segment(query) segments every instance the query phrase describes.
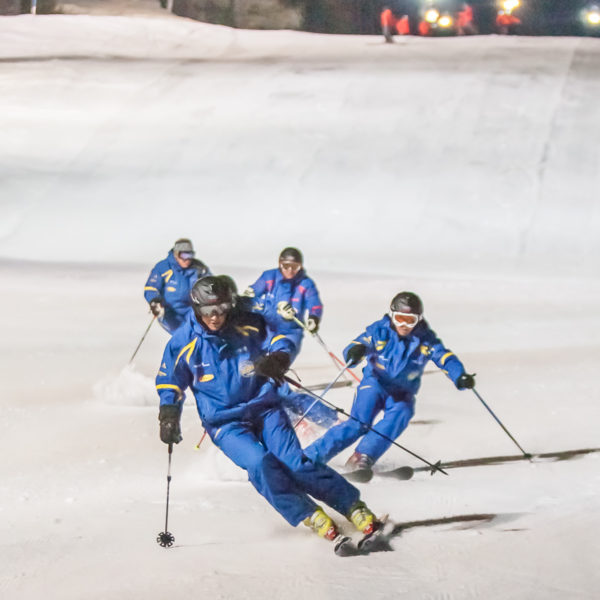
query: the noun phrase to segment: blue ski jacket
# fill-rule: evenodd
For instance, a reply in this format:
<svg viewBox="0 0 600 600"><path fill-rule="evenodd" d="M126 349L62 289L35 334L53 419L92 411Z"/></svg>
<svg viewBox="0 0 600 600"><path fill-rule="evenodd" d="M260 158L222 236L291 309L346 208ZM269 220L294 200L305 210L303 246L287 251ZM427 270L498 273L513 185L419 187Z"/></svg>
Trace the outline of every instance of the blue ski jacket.
<svg viewBox="0 0 600 600"><path fill-rule="evenodd" d="M427 362L431 360L456 384L457 379L465 372L464 366L454 353L445 347L425 320L421 320L407 337L399 337L388 315L384 317L370 325L344 349L344 358L348 361L347 353L352 346L360 344L367 348L366 356L367 364L363 369L363 376L372 376L390 391L407 391L414 395L419 389L423 372Z"/></svg>
<svg viewBox="0 0 600 600"><path fill-rule="evenodd" d="M183 269L177 262L172 251L169 251L167 258L157 263L151 272L144 288L144 296L148 303L156 297L160 297L164 300L166 307L171 309L180 316L184 315L191 305L189 294L192 287L199 278L212 274L209 268L199 260L194 259L190 267Z"/></svg>
<svg viewBox="0 0 600 600"><path fill-rule="evenodd" d="M281 301L289 302L295 310L298 319L304 322L308 316L314 316L321 320L323 308L316 285L312 279L308 277L302 268L292 279L285 279L280 270L276 268L265 271L251 287L255 293L255 303L252 310L263 315L269 328L273 331L285 333L303 329L292 320L285 320L277 312L277 306Z"/></svg>
<svg viewBox="0 0 600 600"><path fill-rule="evenodd" d="M156 386L160 399L160 405L171 404L181 406L185 398L185 389L190 388L195 397L199 415L205 426L218 426L233 420L252 420L253 415L266 408L281 403L272 380L255 374L253 361L267 350L265 346L266 330L264 319L259 315L247 312L231 312L223 328L217 332L211 332L196 320L193 312L189 311L185 321L167 344L156 380ZM283 335L278 335L271 340L268 350L272 352L280 350L289 354L295 346Z"/></svg>

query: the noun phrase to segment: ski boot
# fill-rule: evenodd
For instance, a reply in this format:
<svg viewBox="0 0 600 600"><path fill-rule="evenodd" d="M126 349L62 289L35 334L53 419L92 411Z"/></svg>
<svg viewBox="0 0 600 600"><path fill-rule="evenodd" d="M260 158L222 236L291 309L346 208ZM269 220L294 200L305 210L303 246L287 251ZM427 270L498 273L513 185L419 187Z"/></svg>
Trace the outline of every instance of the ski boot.
<svg viewBox="0 0 600 600"><path fill-rule="evenodd" d="M303 521L304 524L312 529L321 537L330 541L335 540L340 535L336 525L330 517L319 507L318 507L314 513Z"/></svg>
<svg viewBox="0 0 600 600"><path fill-rule="evenodd" d="M378 523L374 515L363 501L357 501L351 508L347 516L348 519L354 524L357 529L365 535L371 534L376 530Z"/></svg>
<svg viewBox="0 0 600 600"><path fill-rule="evenodd" d="M373 472L372 467L375 461L369 456L358 452L354 452L345 464L345 469L344 476L348 479L354 482L365 483L371 480L373 476Z"/></svg>
<svg viewBox="0 0 600 600"><path fill-rule="evenodd" d="M361 501L357 501L349 511L348 518L363 535L356 545L357 552L364 554L381 551L390 551L392 549L389 543L389 539L393 530L393 523L388 521L388 514L384 515L380 518L376 518L370 509ZM346 552L350 549L346 547Z"/></svg>

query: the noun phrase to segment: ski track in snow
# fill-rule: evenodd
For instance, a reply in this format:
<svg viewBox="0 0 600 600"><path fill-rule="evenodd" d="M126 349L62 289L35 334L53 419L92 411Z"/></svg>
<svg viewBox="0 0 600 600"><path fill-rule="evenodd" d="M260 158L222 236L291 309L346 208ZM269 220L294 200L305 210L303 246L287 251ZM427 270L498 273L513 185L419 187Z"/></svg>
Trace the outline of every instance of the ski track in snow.
<svg viewBox="0 0 600 600"><path fill-rule="evenodd" d="M449 477L419 473L408 483L377 478L358 487L373 510L400 522L493 513L494 519L415 527L392 539L393 552L342 559L304 527L290 528L249 485L245 476L206 439L197 451L202 429L190 397L182 416L183 441L173 452L169 527L177 541L166 551L154 541L164 525L167 451L158 439L157 402L152 382L168 335L154 324L132 365L127 362L150 320L141 290L150 268L182 234L193 238L200 256L216 273L230 273L242 289L271 265L282 246L299 245L325 302L322 336L336 353L383 312L399 287L420 293L433 328L477 376L478 390L528 452L554 452L598 446L600 331L600 214L597 201L600 124L600 46L595 39L495 37L445 40L405 39L390 47L378 38L235 30L154 14L150 17L30 16L0 18L0 126L6 143L1 146L0 277L3 281L0 354L3 368L0 504L1 530L0 595L11 600L162 600L167 597L327 599L593 599L600 587L596 556L600 555L600 457L594 454L562 462L519 463L449 470ZM515 448L471 392L457 392L443 375L424 377L413 422L398 441L434 462L511 454ZM307 338L295 367L305 384L322 383L335 375L329 359L315 341ZM381 460L382 469L419 462L393 448ZM328 398L348 411L354 390L331 389ZM352 534L352 525L336 514L342 530ZM341 469L350 449L331 462Z"/></svg>

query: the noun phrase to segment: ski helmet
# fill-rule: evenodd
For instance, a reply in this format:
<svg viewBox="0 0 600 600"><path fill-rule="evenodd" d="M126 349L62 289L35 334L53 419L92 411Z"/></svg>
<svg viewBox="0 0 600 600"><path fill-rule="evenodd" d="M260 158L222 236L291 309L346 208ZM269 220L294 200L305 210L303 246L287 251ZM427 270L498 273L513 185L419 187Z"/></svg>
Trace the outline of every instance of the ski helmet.
<svg viewBox="0 0 600 600"><path fill-rule="evenodd" d="M298 263L303 264L303 257L301 252L297 248L291 247L287 247L281 251L279 258L279 262L294 262Z"/></svg>
<svg viewBox="0 0 600 600"><path fill-rule="evenodd" d="M195 254L192 242L186 238L180 238L174 243L173 250L173 254L179 254L183 252L189 253L193 256Z"/></svg>
<svg viewBox="0 0 600 600"><path fill-rule="evenodd" d="M390 311L395 312L401 312L415 314L419 316L423 316L423 304L420 297L413 293L404 291L397 294L392 300L390 306Z"/></svg>
<svg viewBox="0 0 600 600"><path fill-rule="evenodd" d="M238 289L236 284L233 278L228 275L219 275L218 278L224 281L229 287L231 291L233 297L237 296L238 292Z"/></svg>
<svg viewBox="0 0 600 600"><path fill-rule="evenodd" d="M198 280L194 285L190 293L190 297L193 309L197 319L200 320L203 314L211 314L205 310L213 308L221 312L229 312L233 306L233 295L230 283L220 276L208 276Z"/></svg>

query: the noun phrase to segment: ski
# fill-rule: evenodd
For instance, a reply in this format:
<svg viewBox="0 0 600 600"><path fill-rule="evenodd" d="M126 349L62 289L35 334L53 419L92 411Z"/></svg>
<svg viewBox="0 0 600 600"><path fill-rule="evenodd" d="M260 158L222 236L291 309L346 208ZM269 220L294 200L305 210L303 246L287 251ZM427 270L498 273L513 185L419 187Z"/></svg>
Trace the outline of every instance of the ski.
<svg viewBox="0 0 600 600"><path fill-rule="evenodd" d="M336 381L331 387L329 383L316 384L304 386L307 390L311 391L315 391L322 390L329 386L330 386L330 390L331 389L335 388L348 387L352 386L352 381Z"/></svg>
<svg viewBox="0 0 600 600"><path fill-rule="evenodd" d="M403 466L391 470L385 471L380 471L375 474L385 478L392 478L403 481L410 480L413 476L415 471L416 470L409 466Z"/></svg>
<svg viewBox="0 0 600 600"><path fill-rule="evenodd" d="M369 482L372 478L374 474L373 470L370 468L360 468L355 470L342 473L342 474L347 480L356 483L365 483Z"/></svg>
<svg viewBox="0 0 600 600"><path fill-rule="evenodd" d="M348 536L343 536L336 544L334 549L336 555L343 557L365 555L376 552L385 551L394 551L389 542L392 538L402 536L406 531L414 529L455 525L462 529L469 527L475 527L480 524L492 523L499 515L493 513L484 513L480 514L472 514L458 515L395 523L387 520L387 515L381 518L385 525L374 533L364 536L356 543Z"/></svg>
<svg viewBox="0 0 600 600"><path fill-rule="evenodd" d="M386 514L376 521L378 525L375 531L365 535L356 542L347 536L342 537L336 544L334 550L335 554L342 557L365 555L376 552L387 551L394 551L389 542L389 540L395 529L395 525L388 520L388 515Z"/></svg>
<svg viewBox="0 0 600 600"><path fill-rule="evenodd" d="M373 471L371 468L359 469L342 474L346 479L354 483L368 483L375 476L389 478L393 478L399 480L410 480L413 476L415 471L412 467L406 466L405 466L394 469L385 471Z"/></svg>

